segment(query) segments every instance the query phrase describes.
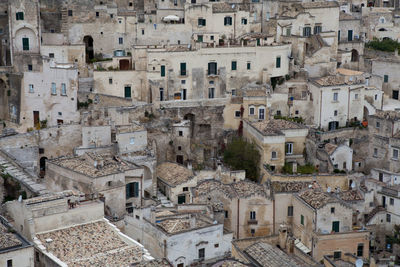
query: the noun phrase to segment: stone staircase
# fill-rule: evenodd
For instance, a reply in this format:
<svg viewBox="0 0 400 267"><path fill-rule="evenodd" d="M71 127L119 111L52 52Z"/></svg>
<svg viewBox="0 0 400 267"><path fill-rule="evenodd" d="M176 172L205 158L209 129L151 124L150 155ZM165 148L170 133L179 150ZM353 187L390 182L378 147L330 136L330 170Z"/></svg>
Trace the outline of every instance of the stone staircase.
<svg viewBox="0 0 400 267"><path fill-rule="evenodd" d="M62 33L66 36L68 36L69 27L68 22L68 11L67 7L63 6L61 9L61 33Z"/></svg>
<svg viewBox="0 0 400 267"><path fill-rule="evenodd" d="M169 200L168 200L166 196L159 191L157 193L157 198L161 203L162 206L167 207L172 207L174 206L172 202Z"/></svg>
<svg viewBox="0 0 400 267"><path fill-rule="evenodd" d="M39 196L44 195L50 193L44 185L37 182L37 178L33 176L24 170L22 166L15 162L13 158L5 152L0 150L0 164L3 169L4 167L4 171L10 175L24 187L34 196Z"/></svg>
<svg viewBox="0 0 400 267"><path fill-rule="evenodd" d="M376 206L368 215L365 219L365 224L366 224L379 212L384 211L387 209L382 206Z"/></svg>
<svg viewBox="0 0 400 267"><path fill-rule="evenodd" d="M81 92L92 92L94 88L94 79L92 78L79 78L79 87L78 91Z"/></svg>

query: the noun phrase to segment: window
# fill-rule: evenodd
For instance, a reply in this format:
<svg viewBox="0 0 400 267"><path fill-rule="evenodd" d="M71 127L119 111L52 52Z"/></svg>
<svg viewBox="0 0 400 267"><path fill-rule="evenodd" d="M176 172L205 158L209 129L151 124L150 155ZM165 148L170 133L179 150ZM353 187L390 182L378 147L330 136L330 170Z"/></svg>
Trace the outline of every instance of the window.
<svg viewBox="0 0 400 267"><path fill-rule="evenodd" d="M231 94L233 95L231 96L236 96L236 89L232 89Z"/></svg>
<svg viewBox="0 0 400 267"><path fill-rule="evenodd" d="M33 70L33 66L30 64L28 64L28 71L32 71Z"/></svg>
<svg viewBox="0 0 400 267"><path fill-rule="evenodd" d="M338 111L336 110L334 110L334 116L337 116L338 115Z"/></svg>
<svg viewBox="0 0 400 267"><path fill-rule="evenodd" d="M219 246L219 244L217 243L213 245L215 246L213 247L218 248Z"/></svg>
<svg viewBox="0 0 400 267"><path fill-rule="evenodd" d="M24 13L22 12L17 12L16 15L16 20L24 20Z"/></svg>
<svg viewBox="0 0 400 267"><path fill-rule="evenodd" d="M331 214L334 214L335 212L335 207L331 207Z"/></svg>
<svg viewBox="0 0 400 267"><path fill-rule="evenodd" d="M206 26L206 19L200 18L198 18L198 25L199 27Z"/></svg>
<svg viewBox="0 0 400 267"><path fill-rule="evenodd" d="M237 70L237 61L232 61L231 64L231 70Z"/></svg>
<svg viewBox="0 0 400 267"><path fill-rule="evenodd" d="M141 31L142 35L146 34L145 33L145 30L143 28Z"/></svg>
<svg viewBox="0 0 400 267"><path fill-rule="evenodd" d="M203 42L203 35L198 35L197 38L198 43L199 42Z"/></svg>
<svg viewBox="0 0 400 267"><path fill-rule="evenodd" d="M181 84L186 84L186 80L181 80Z"/></svg>
<svg viewBox="0 0 400 267"><path fill-rule="evenodd" d="M384 75L384 83L388 83L388 79L389 79L388 75Z"/></svg>
<svg viewBox="0 0 400 267"><path fill-rule="evenodd" d="M340 222L338 221L333 221L332 224L332 232L339 232L340 226Z"/></svg>
<svg viewBox="0 0 400 267"><path fill-rule="evenodd" d="M182 76L186 76L186 63L180 63L180 75Z"/></svg>
<svg viewBox="0 0 400 267"><path fill-rule="evenodd" d="M178 151L181 151L182 147L181 149L181 146L178 146Z"/></svg>
<svg viewBox="0 0 400 267"><path fill-rule="evenodd" d="M99 12L96 12L96 17L99 17Z"/></svg>
<svg viewBox="0 0 400 267"><path fill-rule="evenodd" d="M301 225L304 225L304 217L305 216L301 215L300 220Z"/></svg>
<svg viewBox="0 0 400 267"><path fill-rule="evenodd" d="M214 96L215 88L209 88L208 97L209 98L211 99L215 97Z"/></svg>
<svg viewBox="0 0 400 267"><path fill-rule="evenodd" d="M379 173L379 181L382 182L383 182L383 173Z"/></svg>
<svg viewBox="0 0 400 267"><path fill-rule="evenodd" d="M34 93L34 85L33 84L29 84L29 93Z"/></svg>
<svg viewBox="0 0 400 267"><path fill-rule="evenodd" d="M160 68L161 73L161 77L165 77L165 66L163 65L161 65L161 70Z"/></svg>
<svg viewBox="0 0 400 267"><path fill-rule="evenodd" d="M353 30L348 30L348 39L349 43L351 41L353 41Z"/></svg>
<svg viewBox="0 0 400 267"><path fill-rule="evenodd" d="M54 58L54 53L49 53L49 58Z"/></svg>
<svg viewBox="0 0 400 267"><path fill-rule="evenodd" d="M281 66L281 57L279 56L277 57L276 58L276 68L280 68Z"/></svg>
<svg viewBox="0 0 400 267"><path fill-rule="evenodd" d="M189 191L188 190L188 187L183 187L182 191L183 190L185 192Z"/></svg>
<svg viewBox="0 0 400 267"><path fill-rule="evenodd" d="M73 16L73 11L72 10L68 10L68 16Z"/></svg>
<svg viewBox="0 0 400 267"><path fill-rule="evenodd" d="M211 38L209 39L213 41L214 40L214 36L212 34L210 37Z"/></svg>
<svg viewBox="0 0 400 267"><path fill-rule="evenodd" d="M376 101L378 97L377 93L374 97L374 98Z"/></svg>
<svg viewBox="0 0 400 267"><path fill-rule="evenodd" d="M229 211L225 210L224 212L225 218L229 218Z"/></svg>
<svg viewBox="0 0 400 267"><path fill-rule="evenodd" d="M287 216L292 217L293 215L293 206L288 206Z"/></svg>
<svg viewBox="0 0 400 267"><path fill-rule="evenodd" d="M259 118L257 119L261 120L264 120L265 118L265 109L263 108L259 108L258 113L259 111Z"/></svg>
<svg viewBox="0 0 400 267"><path fill-rule="evenodd" d="M285 147L285 151L286 155L289 155L293 154L293 143L286 143Z"/></svg>
<svg viewBox="0 0 400 267"><path fill-rule="evenodd" d="M314 27L314 34L318 34L322 32L322 26L321 25L317 25L315 26Z"/></svg>
<svg viewBox="0 0 400 267"><path fill-rule="evenodd" d="M29 38L22 38L22 42L23 48L24 51L28 51L29 49Z"/></svg>
<svg viewBox="0 0 400 267"><path fill-rule="evenodd" d="M373 156L376 157L378 156L378 149L376 148L374 148Z"/></svg>
<svg viewBox="0 0 400 267"><path fill-rule="evenodd" d="M311 36L311 27L309 26L307 26L303 28L303 37L307 37Z"/></svg>
<svg viewBox="0 0 400 267"><path fill-rule="evenodd" d="M186 197L183 193L183 195L178 195L178 204L185 204L186 202Z"/></svg>
<svg viewBox="0 0 400 267"><path fill-rule="evenodd" d="M52 83L51 86L51 93L52 95L56 95L57 93L56 87L56 83Z"/></svg>
<svg viewBox="0 0 400 267"><path fill-rule="evenodd" d="M232 25L232 17L228 16L226 17L224 17L224 24L225 26L230 25Z"/></svg>
<svg viewBox="0 0 400 267"><path fill-rule="evenodd" d="M335 251L333 257L334 255L334 259L341 259L341 251Z"/></svg>
<svg viewBox="0 0 400 267"><path fill-rule="evenodd" d="M286 36L291 36L291 27L287 27L289 28L286 28Z"/></svg>
<svg viewBox="0 0 400 267"><path fill-rule="evenodd" d="M183 136L183 131L178 131L178 135L181 136Z"/></svg>
<svg viewBox="0 0 400 267"><path fill-rule="evenodd" d="M251 68L251 63L249 62L247 62L247 70L250 70Z"/></svg>
<svg viewBox="0 0 400 267"><path fill-rule="evenodd" d="M256 220L256 212L254 211L250 211L250 220Z"/></svg>
<svg viewBox="0 0 400 267"><path fill-rule="evenodd" d="M376 128L380 128L380 122L377 121L376 124Z"/></svg>
<svg viewBox="0 0 400 267"><path fill-rule="evenodd" d="M217 63L215 62L209 62L208 65L208 75L217 75Z"/></svg>
<svg viewBox="0 0 400 267"><path fill-rule="evenodd" d="M64 97L67 93L66 92L66 85L67 84L63 83L61 85L61 95L64 95Z"/></svg>
<svg viewBox="0 0 400 267"><path fill-rule="evenodd" d="M392 215L388 214L386 216L386 222L389 222L390 224L391 220L391 216Z"/></svg>
<svg viewBox="0 0 400 267"><path fill-rule="evenodd" d="M251 234L253 237L255 233L255 229L251 229Z"/></svg>
<svg viewBox="0 0 400 267"><path fill-rule="evenodd" d="M249 115L254 115L255 113L255 108L254 107L250 107L249 110Z"/></svg>
<svg viewBox="0 0 400 267"><path fill-rule="evenodd" d="M130 144L134 144L135 143L135 139L136 138L132 137L130 139Z"/></svg>
<svg viewBox="0 0 400 267"><path fill-rule="evenodd" d="M13 267L13 263L12 259L8 259L10 260L7 260L7 267Z"/></svg>
<svg viewBox="0 0 400 267"><path fill-rule="evenodd" d="M276 159L277 157L277 152L276 151L272 151L271 154L271 159Z"/></svg>
<svg viewBox="0 0 400 267"><path fill-rule="evenodd" d="M246 25L247 25L247 19L246 18L242 18L241 20L241 24Z"/></svg>
<svg viewBox="0 0 400 267"><path fill-rule="evenodd" d="M123 44L123 38L121 37L120 36L118 40L119 44Z"/></svg>
<svg viewBox="0 0 400 267"><path fill-rule="evenodd" d="M241 116L241 112L239 111L235 111L235 116L236 118L240 118Z"/></svg>
<svg viewBox="0 0 400 267"><path fill-rule="evenodd" d="M131 98L131 86L125 86L124 89L124 97L127 98Z"/></svg>
<svg viewBox="0 0 400 267"><path fill-rule="evenodd" d="M358 99L358 94L355 94L354 98L357 99Z"/></svg>
<svg viewBox="0 0 400 267"><path fill-rule="evenodd" d="M131 182L133 183L128 183L126 186L126 197L127 199L133 197L138 197L139 195L139 183L137 182Z"/></svg>
<svg viewBox="0 0 400 267"><path fill-rule="evenodd" d="M394 205L394 199L392 198L390 198L390 205Z"/></svg>
<svg viewBox="0 0 400 267"><path fill-rule="evenodd" d="M205 248L202 248L198 250L198 258L200 259L204 259L205 257Z"/></svg>
<svg viewBox="0 0 400 267"><path fill-rule="evenodd" d="M333 101L336 101L334 102L338 101L338 94L336 91L333 95Z"/></svg>
<svg viewBox="0 0 400 267"><path fill-rule="evenodd" d="M399 158L399 150L394 148L393 151L392 158L396 160Z"/></svg>
<svg viewBox="0 0 400 267"><path fill-rule="evenodd" d="M160 88L159 91L160 97L160 101L164 101L164 92L163 88Z"/></svg>
<svg viewBox="0 0 400 267"><path fill-rule="evenodd" d="M363 255L364 245L363 243L359 243L357 247L357 257L362 257Z"/></svg>
<svg viewBox="0 0 400 267"><path fill-rule="evenodd" d="M109 84L113 84L113 79L111 78L109 78Z"/></svg>
<svg viewBox="0 0 400 267"><path fill-rule="evenodd" d="M58 115L61 116L62 116L62 112L58 112Z"/></svg>

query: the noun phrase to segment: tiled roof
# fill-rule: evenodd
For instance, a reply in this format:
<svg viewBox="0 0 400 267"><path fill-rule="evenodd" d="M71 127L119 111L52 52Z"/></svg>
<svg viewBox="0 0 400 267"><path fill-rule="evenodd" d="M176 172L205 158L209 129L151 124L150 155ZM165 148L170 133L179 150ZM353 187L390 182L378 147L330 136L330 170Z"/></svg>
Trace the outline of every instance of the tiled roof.
<svg viewBox="0 0 400 267"><path fill-rule="evenodd" d="M135 166L119 159L110 154L103 154L87 153L81 156L69 158L62 157L49 161L54 164L76 172L86 175L90 177L99 177L123 172L129 170L134 169Z"/></svg>
<svg viewBox="0 0 400 267"><path fill-rule="evenodd" d="M155 260L148 261L144 261L139 263L133 264L132 263L131 267L172 267L172 265L165 259L153 259Z"/></svg>
<svg viewBox="0 0 400 267"><path fill-rule="evenodd" d="M342 12L340 12L339 19L340 20L359 20L356 18L352 15L348 13Z"/></svg>
<svg viewBox="0 0 400 267"><path fill-rule="evenodd" d="M315 2L305 2L301 4L303 8L307 9L308 8L326 8L339 7L339 4L337 2L333 1L317 1Z"/></svg>
<svg viewBox="0 0 400 267"><path fill-rule="evenodd" d="M347 191L344 191L339 193L339 198L345 201L352 201L363 200L364 198L362 194L357 190L351 190Z"/></svg>
<svg viewBox="0 0 400 267"><path fill-rule="evenodd" d="M316 83L321 86L326 86L345 85L349 85L360 84L360 81L356 79L355 79L352 81L348 80L343 76L332 75L334 76L326 76L315 80L315 84Z"/></svg>
<svg viewBox="0 0 400 267"><path fill-rule="evenodd" d="M274 192L299 192L304 189L308 188L312 183L308 181L294 181L284 182L278 181L274 181L270 184L272 184L272 188Z"/></svg>
<svg viewBox="0 0 400 267"><path fill-rule="evenodd" d="M325 148L324 146L326 152L330 155L337 149L337 145L329 143L325 144Z"/></svg>
<svg viewBox="0 0 400 267"><path fill-rule="evenodd" d="M193 218L194 225L193 223L191 226L190 218L171 218L169 219L164 219L158 222L156 222L157 226L161 227L163 230L170 234L174 234L185 231L210 225L208 222L201 220L198 218Z"/></svg>
<svg viewBox="0 0 400 267"><path fill-rule="evenodd" d="M156 168L157 177L161 179L165 182L171 186L175 186L183 183L187 181L191 178L193 177L193 172L187 168L182 165L176 163L166 162L161 164Z"/></svg>
<svg viewBox="0 0 400 267"><path fill-rule="evenodd" d="M37 237L45 248L62 261L71 266L81 267L106 266L126 266L135 262L141 261L142 255L142 249L138 246L130 245L123 241L117 233L104 221L95 222L76 226L40 234L37 234Z"/></svg>
<svg viewBox="0 0 400 267"><path fill-rule="evenodd" d="M244 252L249 256L257 263L261 266L276 267L297 267L298 265L297 263L281 250L269 244L262 242L258 242L246 248Z"/></svg>
<svg viewBox="0 0 400 267"><path fill-rule="evenodd" d="M237 8L237 5L233 4L225 3L216 3L212 5L212 7L213 13L217 13L232 12L236 12Z"/></svg>
<svg viewBox="0 0 400 267"><path fill-rule="evenodd" d="M22 242L7 228L2 224L0 222L0 249L4 249L16 246L21 246L22 244Z"/></svg>
<svg viewBox="0 0 400 267"><path fill-rule="evenodd" d="M284 134L280 131L282 130L297 129L305 129L306 127L297 123L285 120L279 119L272 119L270 120L264 120L250 123L253 127L260 131L263 135L282 135Z"/></svg>
<svg viewBox="0 0 400 267"><path fill-rule="evenodd" d="M211 266L212 267L246 267L249 265L246 265L236 260L223 260Z"/></svg>
<svg viewBox="0 0 400 267"><path fill-rule="evenodd" d="M215 180L206 180L199 183L194 189L197 196L203 196L208 194L212 191L217 191L224 194L227 197L231 199L236 197L241 198L245 198L249 197L253 195L260 195L265 197L269 197L269 193L266 187L262 185L246 180L230 184L224 184L219 181Z"/></svg>
<svg viewBox="0 0 400 267"><path fill-rule="evenodd" d="M330 195L330 193L326 193L318 190L313 190L312 189L301 192L298 196L311 206L316 209L318 209L324 206L329 203L335 202L339 201L337 199Z"/></svg>

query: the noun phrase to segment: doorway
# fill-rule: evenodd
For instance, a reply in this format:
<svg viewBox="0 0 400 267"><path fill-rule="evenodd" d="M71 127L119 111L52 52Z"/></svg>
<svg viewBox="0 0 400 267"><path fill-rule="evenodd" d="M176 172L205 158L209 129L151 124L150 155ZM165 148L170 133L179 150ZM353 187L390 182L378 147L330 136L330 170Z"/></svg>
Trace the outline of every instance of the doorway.
<svg viewBox="0 0 400 267"><path fill-rule="evenodd" d="M83 41L85 45L86 61L86 63L90 63L90 62L94 57L94 45L93 38L90 36L85 36L83 40Z"/></svg>
<svg viewBox="0 0 400 267"><path fill-rule="evenodd" d="M392 98L398 100L399 100L399 90L393 90L392 93Z"/></svg>
<svg viewBox="0 0 400 267"><path fill-rule="evenodd" d="M121 59L119 62L119 66L120 70L130 70L130 64L129 60L125 59Z"/></svg>
<svg viewBox="0 0 400 267"><path fill-rule="evenodd" d="M176 162L180 164L184 164L183 163L184 160L183 155L177 155L176 158Z"/></svg>
<svg viewBox="0 0 400 267"><path fill-rule="evenodd" d="M33 127L41 126L38 124L40 124L39 111L33 111Z"/></svg>
<svg viewBox="0 0 400 267"><path fill-rule="evenodd" d="M40 160L40 177L43 178L45 177L46 165L46 163L47 157L41 157Z"/></svg>

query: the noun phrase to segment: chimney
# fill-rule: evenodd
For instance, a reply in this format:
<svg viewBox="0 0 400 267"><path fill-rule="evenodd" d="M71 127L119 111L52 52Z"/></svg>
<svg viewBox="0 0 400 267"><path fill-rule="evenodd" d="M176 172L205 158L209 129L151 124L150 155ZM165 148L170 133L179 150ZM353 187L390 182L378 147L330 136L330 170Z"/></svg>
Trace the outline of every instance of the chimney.
<svg viewBox="0 0 400 267"><path fill-rule="evenodd" d="M288 230L286 225L280 225L279 230L279 245L282 250L286 249L286 245L288 236Z"/></svg>

